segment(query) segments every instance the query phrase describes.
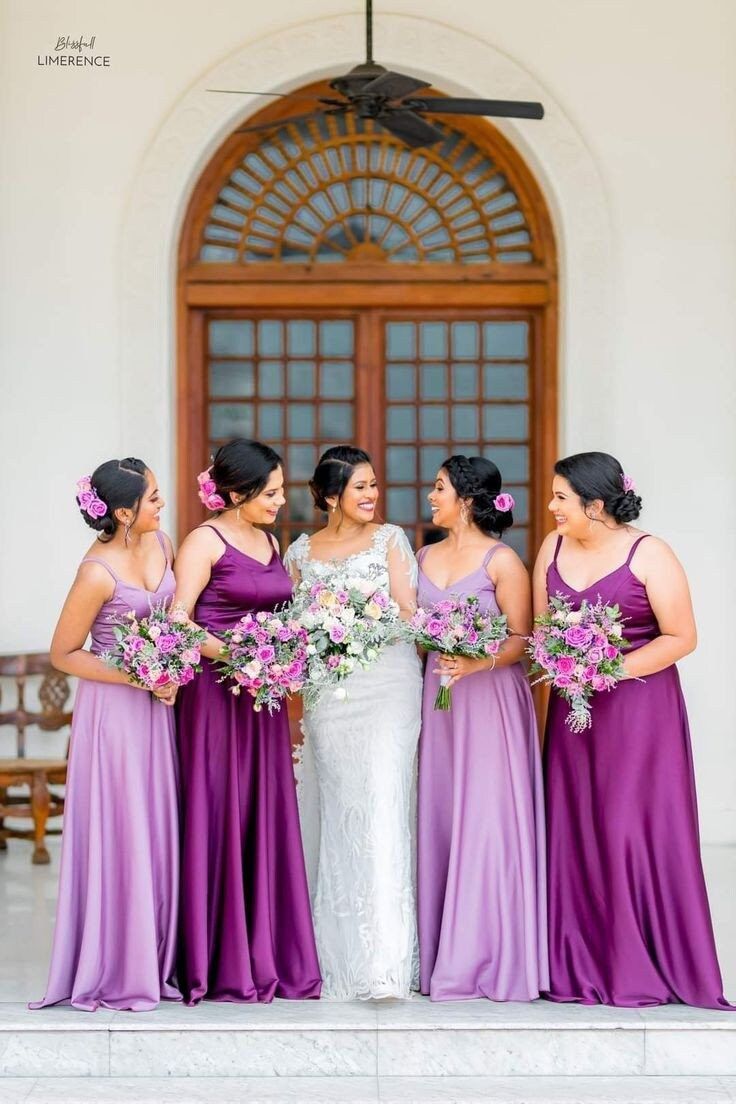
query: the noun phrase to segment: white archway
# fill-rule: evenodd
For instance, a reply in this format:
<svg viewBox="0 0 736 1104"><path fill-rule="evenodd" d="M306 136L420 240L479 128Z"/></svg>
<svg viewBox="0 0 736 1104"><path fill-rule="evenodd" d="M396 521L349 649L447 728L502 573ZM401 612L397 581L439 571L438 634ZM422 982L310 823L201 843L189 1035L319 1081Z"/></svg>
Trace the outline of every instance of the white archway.
<svg viewBox="0 0 736 1104"><path fill-rule="evenodd" d="M352 14L309 21L249 42L208 72L186 92L157 132L135 175L121 230L120 261L120 323L121 435L128 447L151 456L165 486L174 487L174 398L176 254L181 222L192 187L225 135L265 103L263 97L218 96L207 91L208 87L256 88L265 91L287 91L355 64L363 33L363 16ZM544 192L555 223L562 290L560 307L561 353L560 359L561 445L584 445L591 411L595 411L596 435L606 438L607 383L612 379L611 228L604 188L594 160L580 133L535 76L494 46L447 25L406 15L384 14L375 30L375 56L388 67L411 70L449 93L543 101L547 115L542 122L493 120L526 159Z"/></svg>

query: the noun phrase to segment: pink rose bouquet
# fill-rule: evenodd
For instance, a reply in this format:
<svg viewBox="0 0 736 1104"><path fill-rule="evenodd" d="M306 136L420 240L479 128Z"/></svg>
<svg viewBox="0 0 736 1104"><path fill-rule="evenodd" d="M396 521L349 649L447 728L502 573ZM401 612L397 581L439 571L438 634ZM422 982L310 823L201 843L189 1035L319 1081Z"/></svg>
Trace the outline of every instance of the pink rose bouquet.
<svg viewBox="0 0 736 1104"><path fill-rule="evenodd" d="M487 658L496 655L509 634L506 616L487 613L481 610L477 596L470 596L464 599L454 597L443 600L428 609L419 609L409 623L409 630L414 641L429 652L438 652L448 656L462 656L470 658ZM434 705L434 709L446 711L451 708L451 693L448 676L442 675Z"/></svg>
<svg viewBox="0 0 736 1104"><path fill-rule="evenodd" d="M307 666L307 633L287 611L248 613L238 621L234 628L223 633L224 645L218 665L223 677L218 681L231 680L230 692L238 696L244 688L254 699L254 710L259 712L265 704L270 714L281 708L283 700L302 690Z"/></svg>
<svg viewBox="0 0 736 1104"><path fill-rule="evenodd" d="M591 699L594 693L613 689L625 676L622 651L627 643L623 636L620 607L605 605L600 598L593 604L584 599L579 609L575 610L570 600L558 594L550 600L547 611L535 619L533 633L528 639L527 653L532 660L531 675L540 675L533 681L549 684L571 706L565 722L573 732L580 733L591 726Z"/></svg>
<svg viewBox="0 0 736 1104"><path fill-rule="evenodd" d="M207 635L191 622L185 609L163 602L151 606L151 614L139 620L132 610L120 617L112 617L116 646L102 653L100 657L109 665L125 672L137 684L151 691L172 683L178 686L188 684L201 669L200 649Z"/></svg>
<svg viewBox="0 0 736 1104"><path fill-rule="evenodd" d="M398 605L380 584L364 577L351 574L347 567L331 573L329 582L302 582L296 591L291 611L308 633L308 674L303 693L306 707L312 709L328 689L338 701L347 698L347 689L340 685L357 667L368 668L377 660L384 647L404 638Z"/></svg>

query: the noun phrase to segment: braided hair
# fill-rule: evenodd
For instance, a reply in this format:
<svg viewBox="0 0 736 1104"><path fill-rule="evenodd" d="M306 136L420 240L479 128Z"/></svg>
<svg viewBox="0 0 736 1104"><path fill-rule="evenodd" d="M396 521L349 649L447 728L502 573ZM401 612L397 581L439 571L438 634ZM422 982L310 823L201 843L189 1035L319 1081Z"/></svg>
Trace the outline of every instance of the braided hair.
<svg viewBox="0 0 736 1104"><path fill-rule="evenodd" d="M452 455L441 466L446 471L452 485L460 499L469 500L471 520L484 534L498 536L513 524L513 516L511 510L500 511L494 502L501 492L502 480L500 471L492 461L483 457L476 456Z"/></svg>

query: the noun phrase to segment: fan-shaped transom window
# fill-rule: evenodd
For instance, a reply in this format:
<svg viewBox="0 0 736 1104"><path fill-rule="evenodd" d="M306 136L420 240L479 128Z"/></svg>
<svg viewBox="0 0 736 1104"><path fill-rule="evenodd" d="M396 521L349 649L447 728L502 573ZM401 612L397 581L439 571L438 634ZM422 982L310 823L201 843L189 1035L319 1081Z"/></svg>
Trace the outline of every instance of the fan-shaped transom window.
<svg viewBox="0 0 736 1104"><path fill-rule="evenodd" d="M247 152L219 192L203 231L198 259L209 263L246 264L259 262L326 263L365 261L409 263L530 264L538 255L522 204L502 168L467 135L440 123L434 123L447 134L444 143L429 149L412 150L370 122L349 116L329 116L316 121L291 123L269 133L257 148Z"/></svg>

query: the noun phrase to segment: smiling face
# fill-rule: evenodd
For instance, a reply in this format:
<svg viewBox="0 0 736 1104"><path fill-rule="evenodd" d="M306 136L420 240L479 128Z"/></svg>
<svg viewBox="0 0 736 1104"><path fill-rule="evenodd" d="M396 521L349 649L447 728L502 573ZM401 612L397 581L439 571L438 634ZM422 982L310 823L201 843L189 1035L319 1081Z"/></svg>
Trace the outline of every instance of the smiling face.
<svg viewBox="0 0 736 1104"><path fill-rule="evenodd" d="M355 467L339 500L331 495L327 500L331 513L333 505L338 507L334 514L339 520L365 524L374 520L379 493L375 474L370 464L362 463Z"/></svg>
<svg viewBox="0 0 736 1104"><path fill-rule="evenodd" d="M155 475L150 471L145 471L146 485L137 507L119 509L115 511L116 517L123 527L130 523L130 533L141 534L160 529L160 511L165 507L165 502L158 487Z"/></svg>
<svg viewBox="0 0 736 1104"><path fill-rule="evenodd" d="M436 477L434 485L428 496L433 523L442 528L452 528L460 522L463 501L457 494L445 469L440 469Z"/></svg>
<svg viewBox="0 0 736 1104"><path fill-rule="evenodd" d="M254 525L270 525L275 522L279 511L285 503L284 482L283 469L279 466L270 473L265 486L254 498L236 505L242 519Z"/></svg>
<svg viewBox="0 0 736 1104"><path fill-rule="evenodd" d="M597 500L584 506L581 498L566 479L559 475L554 475L552 488L553 494L548 506L549 511L554 515L558 534L578 539L589 534L591 530L591 518L601 519L603 503Z"/></svg>

